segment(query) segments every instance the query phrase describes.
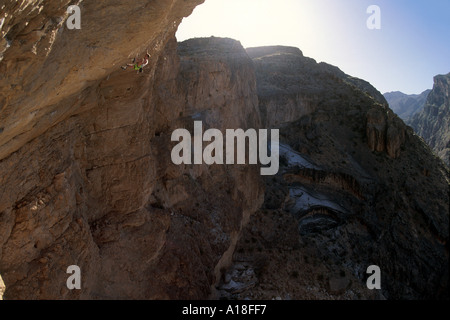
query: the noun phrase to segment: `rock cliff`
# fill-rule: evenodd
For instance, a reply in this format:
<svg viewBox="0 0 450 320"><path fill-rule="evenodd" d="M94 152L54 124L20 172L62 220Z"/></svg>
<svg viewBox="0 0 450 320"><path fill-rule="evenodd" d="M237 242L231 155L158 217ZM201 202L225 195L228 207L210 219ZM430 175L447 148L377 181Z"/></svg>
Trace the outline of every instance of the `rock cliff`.
<svg viewBox="0 0 450 320"><path fill-rule="evenodd" d="M408 122L414 129L429 145L438 156L449 166L450 164L450 104L449 100L450 88L450 73L446 75L439 75L434 78L434 85L432 90L429 94L425 106L422 111L416 114Z"/></svg>
<svg viewBox="0 0 450 320"><path fill-rule="evenodd" d="M3 1L1 14L2 18L1 64L0 94L2 133L0 137L0 159L4 158L44 132L50 127L71 116L77 109L74 105L82 91L93 87L124 63L148 50L154 56L153 65L164 48L168 38L173 36L182 18L190 14L195 6L203 2L202 0L183 1L179 0L134 1L132 5L115 0L103 1L53 1L31 0L11 1ZM73 4L78 4L81 11L81 29L68 30L65 23L68 17L67 8Z"/></svg>
<svg viewBox="0 0 450 320"><path fill-rule="evenodd" d="M281 167L278 176L266 178L265 204L252 218L237 246L233 265L225 274L219 287L222 296L227 298L276 299L416 299L448 298L448 260L449 188L448 171L439 160L431 154L426 144L389 109L381 94L365 82L347 76L332 67L304 57L298 49L282 47L264 47L247 50L254 61L262 117L267 126L280 128L281 142ZM382 271L382 291L371 291L366 288L367 268L371 265L378 265Z"/></svg>
<svg viewBox="0 0 450 320"><path fill-rule="evenodd" d="M4 299L148 299L265 298L333 299L346 298L443 298L448 288L448 170L391 110L383 96L365 81L347 75L335 67L304 57L299 49L283 47L253 48L245 51L238 41L213 37L177 43L173 35L179 23L202 0L140 0L124 5L122 1L6 1L1 10L0 75L0 274L5 286ZM171 133L180 127L191 131L195 120L202 121L204 129L280 128L280 174L262 179L257 165L174 165L171 160ZM365 287L365 269L375 263L382 267L382 292L371 292ZM79 4L83 20L79 31L65 28L68 4ZM68 290L66 267L77 264L81 270L82 290ZM142 73L119 67L149 50L151 60Z"/></svg>
<svg viewBox="0 0 450 320"><path fill-rule="evenodd" d="M4 8L2 30L6 44L2 50L0 161L0 273L6 285L5 299L196 299L209 297L221 270L229 261L242 228L263 201L263 187L256 166L175 166L170 159L171 133L177 128L192 129L194 120L202 120L205 127L224 128L259 128L260 124L257 108L256 83L251 60L238 42L208 40L177 45L173 36L178 24L200 1L138 1L125 5L112 1L81 2L82 30L67 30L64 25L66 4L55 1L8 1ZM143 73L120 69L134 56L144 54L147 48L151 54L151 60ZM82 275L82 289L70 291L66 288L67 268L71 265L79 265Z"/></svg>

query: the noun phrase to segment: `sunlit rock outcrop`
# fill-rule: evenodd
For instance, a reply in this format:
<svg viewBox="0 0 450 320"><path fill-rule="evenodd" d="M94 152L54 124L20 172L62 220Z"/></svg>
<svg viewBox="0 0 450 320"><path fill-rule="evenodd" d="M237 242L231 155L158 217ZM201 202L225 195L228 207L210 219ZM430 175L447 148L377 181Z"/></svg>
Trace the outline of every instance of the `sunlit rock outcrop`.
<svg viewBox="0 0 450 320"><path fill-rule="evenodd" d="M79 2L82 16L81 30L67 30L64 24L67 3L52 1L9 1L3 9L8 18L1 24L7 44L2 50L0 159L0 271L6 286L5 299L172 299L205 298L211 295L221 269L229 262L241 229L263 201L263 189L258 166L175 166L171 160L171 133L177 128L191 129L195 120L202 120L205 128L260 128L256 87L252 62L238 41L207 39L178 45L173 37L178 24L200 1L137 1L130 3L112 1ZM147 49L151 55L150 63L142 73L119 68L136 56L142 56ZM71 290L66 287L69 265L79 265L82 275L82 290Z"/></svg>

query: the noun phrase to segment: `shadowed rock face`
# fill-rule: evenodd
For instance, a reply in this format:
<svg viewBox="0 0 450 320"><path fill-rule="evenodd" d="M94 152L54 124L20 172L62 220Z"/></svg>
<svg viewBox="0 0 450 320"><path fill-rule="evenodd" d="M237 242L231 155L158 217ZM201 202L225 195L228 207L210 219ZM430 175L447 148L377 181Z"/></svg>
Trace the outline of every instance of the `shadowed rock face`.
<svg viewBox="0 0 450 320"><path fill-rule="evenodd" d="M420 135L426 141L436 154L448 165L450 165L450 104L449 100L450 84L450 73L446 75L439 75L434 78L434 85L432 90L429 94L424 108L421 112L416 114L413 118L408 121L408 124L412 126L419 136Z"/></svg>
<svg viewBox="0 0 450 320"><path fill-rule="evenodd" d="M247 50L254 61L262 117L268 127L279 127L282 144L280 151L280 171L277 176L266 178L265 204L251 219L236 249L233 266L223 278L220 288L221 295L228 298L287 299L375 299L448 298L448 226L449 222L448 169L431 154L425 143L390 110L381 95L365 83L337 72L335 67L316 63L311 59L303 57L299 50L282 47L264 47ZM366 288L367 269L371 264L381 267L382 291L372 291Z"/></svg>
<svg viewBox="0 0 450 320"><path fill-rule="evenodd" d="M372 151L387 152L390 157L395 158L399 156L400 149L405 141L405 132L406 128L401 121L388 107L385 98L367 82L347 75L336 67L325 63L317 64L313 59L305 57L299 49L279 46L274 47L252 48L246 50L255 63L261 116L266 126L279 126L296 120L317 110L325 114L330 108L335 112L348 112L352 115L361 114L359 104L373 105L374 107L364 111L365 119L358 119L361 123L366 123L366 131L367 143Z"/></svg>

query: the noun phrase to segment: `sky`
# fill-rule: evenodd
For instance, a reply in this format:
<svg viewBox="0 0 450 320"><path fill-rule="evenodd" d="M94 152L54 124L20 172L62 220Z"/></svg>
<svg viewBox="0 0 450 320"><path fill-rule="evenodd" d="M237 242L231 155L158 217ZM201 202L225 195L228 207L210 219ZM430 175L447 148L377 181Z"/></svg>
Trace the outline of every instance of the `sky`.
<svg viewBox="0 0 450 320"><path fill-rule="evenodd" d="M401 91L407 94L417 94L432 88L434 75L450 73L450 0L273 0L206 0L204 4L197 6L192 15L184 19L177 32L178 41L196 37L227 37L239 40L245 48L268 45L286 45L300 48L305 56L335 65L348 74L368 81L381 92ZM380 7L380 29L369 29L366 22L374 13L366 10L372 5Z"/></svg>

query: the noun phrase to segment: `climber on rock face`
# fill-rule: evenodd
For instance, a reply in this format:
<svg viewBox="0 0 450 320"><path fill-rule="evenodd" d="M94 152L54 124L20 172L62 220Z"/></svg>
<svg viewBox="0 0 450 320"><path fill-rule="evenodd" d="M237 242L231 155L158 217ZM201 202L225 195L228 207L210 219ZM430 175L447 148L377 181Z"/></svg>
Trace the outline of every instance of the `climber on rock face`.
<svg viewBox="0 0 450 320"><path fill-rule="evenodd" d="M143 72L143 69L147 64L148 66L150 55L147 50L147 52L145 56L142 60L138 60L135 58L134 57L133 62L132 64L128 64L125 66L120 67L124 70L125 70L129 67L131 67L135 70L139 72Z"/></svg>

